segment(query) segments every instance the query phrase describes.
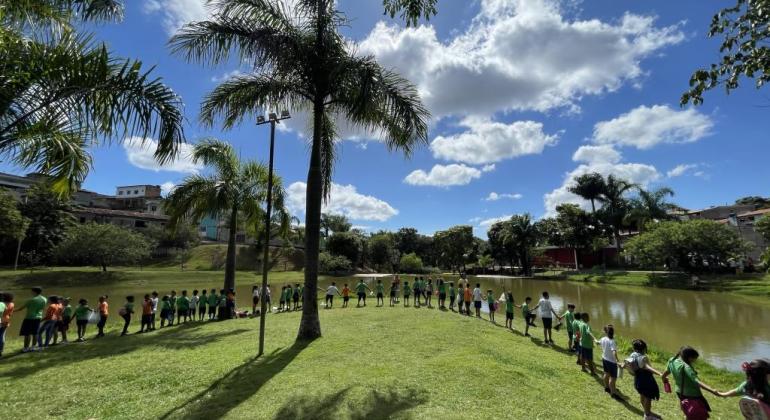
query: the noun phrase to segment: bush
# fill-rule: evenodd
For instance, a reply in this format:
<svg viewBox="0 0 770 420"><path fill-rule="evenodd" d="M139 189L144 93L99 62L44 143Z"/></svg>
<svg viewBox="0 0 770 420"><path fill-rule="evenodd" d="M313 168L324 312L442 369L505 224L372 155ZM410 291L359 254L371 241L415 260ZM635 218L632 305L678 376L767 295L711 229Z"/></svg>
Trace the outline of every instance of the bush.
<svg viewBox="0 0 770 420"><path fill-rule="evenodd" d="M125 228L110 224L87 223L82 225L77 225L68 230L66 238L59 244L55 250L60 262L72 264L91 264L100 266L105 272L109 266L133 264L149 257L154 244L141 234Z"/></svg>
<svg viewBox="0 0 770 420"><path fill-rule="evenodd" d="M319 270L323 273L327 273L348 272L352 270L352 265L349 259L343 256L338 256L332 255L326 252L321 252L319 255Z"/></svg>
<svg viewBox="0 0 770 420"><path fill-rule="evenodd" d="M417 273L421 273L423 269L423 263L420 257L414 253L410 253L402 256L400 260L400 271L404 273L411 273L415 274Z"/></svg>

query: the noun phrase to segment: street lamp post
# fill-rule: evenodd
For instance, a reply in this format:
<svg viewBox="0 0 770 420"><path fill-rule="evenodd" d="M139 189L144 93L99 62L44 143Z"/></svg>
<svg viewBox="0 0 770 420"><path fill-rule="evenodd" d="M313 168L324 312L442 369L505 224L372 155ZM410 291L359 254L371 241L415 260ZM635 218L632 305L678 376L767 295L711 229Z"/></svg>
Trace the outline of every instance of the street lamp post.
<svg viewBox="0 0 770 420"><path fill-rule="evenodd" d="M266 300L267 294L267 284L269 265L268 266L272 204L273 175L274 157L275 125L281 121L290 118L289 111L282 111L280 117L275 113L269 113L267 121L264 116L257 116L257 125L270 124L269 172L268 175L268 185L266 203L266 210L264 226L265 232L265 241L263 253L263 262L262 285L260 293L261 309L260 319L259 346L258 357L264 354L264 342L265 322L267 310L267 304Z"/></svg>

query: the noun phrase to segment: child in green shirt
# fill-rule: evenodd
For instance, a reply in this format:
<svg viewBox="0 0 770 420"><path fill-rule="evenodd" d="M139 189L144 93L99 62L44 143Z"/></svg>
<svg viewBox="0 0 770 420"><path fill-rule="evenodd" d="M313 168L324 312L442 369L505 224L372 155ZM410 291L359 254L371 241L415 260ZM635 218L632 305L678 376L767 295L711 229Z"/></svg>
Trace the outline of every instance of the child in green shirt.
<svg viewBox="0 0 770 420"><path fill-rule="evenodd" d="M446 295L446 285L443 280L444 279L439 279L438 282L439 282L438 286L439 300L439 308L441 309L445 309Z"/></svg>
<svg viewBox="0 0 770 420"><path fill-rule="evenodd" d="M366 306L366 290L372 291L371 290L365 283L363 279L361 279L357 285L355 287L357 294L358 300L357 307L360 307L362 302L364 307Z"/></svg>
<svg viewBox="0 0 770 420"><path fill-rule="evenodd" d="M167 321L170 326L173 319L173 313L174 311L171 304L170 296L166 295L161 299L160 306L160 311L161 309L160 315L161 319L160 328L164 328Z"/></svg>
<svg viewBox="0 0 770 420"><path fill-rule="evenodd" d="M404 307L410 306L409 305L409 300L411 292L411 290L408 281L404 281L403 291L404 290L403 294L404 300Z"/></svg>
<svg viewBox="0 0 770 420"><path fill-rule="evenodd" d="M581 369L586 372L586 364L588 365L592 375L596 375L595 366L593 359L593 346L596 339L592 332L589 324L590 318L588 313L582 313L582 318L580 326L580 334L581 360Z"/></svg>
<svg viewBox="0 0 770 420"><path fill-rule="evenodd" d="M176 312L178 297L176 291L172 290L169 298L169 302L171 307L171 312L169 316L169 326L173 326Z"/></svg>
<svg viewBox="0 0 770 420"><path fill-rule="evenodd" d="M384 306L384 285L382 284L382 280L378 279L377 282L375 289L376 291L377 307Z"/></svg>
<svg viewBox="0 0 770 420"><path fill-rule="evenodd" d="M218 305L219 301L219 297L216 290L212 288L208 298L208 316L209 320L213 320L215 318Z"/></svg>
<svg viewBox="0 0 770 420"><path fill-rule="evenodd" d="M189 310L190 302L189 298L187 295L187 290L182 290L182 295L176 301L177 316L178 320L177 319L177 324L181 323L182 321L186 323L188 319Z"/></svg>
<svg viewBox="0 0 770 420"><path fill-rule="evenodd" d="M205 317L206 311L206 306L208 302L207 290L206 289L202 289L201 295L199 300L198 317L198 321L203 321Z"/></svg>
<svg viewBox="0 0 770 420"><path fill-rule="evenodd" d="M514 317L514 311L516 307L521 307L521 305L515 305L514 297L510 291L506 295L506 327L514 331L513 323Z"/></svg>
<svg viewBox="0 0 770 420"><path fill-rule="evenodd" d="M489 316L490 322L495 323L495 310L496 312L495 304L495 300L493 291L491 289L487 290L487 295L486 297L487 303L489 310Z"/></svg>
<svg viewBox="0 0 770 420"><path fill-rule="evenodd" d="M119 314L123 317L124 321L124 326L122 331L121 336L124 336L128 334L128 328L130 324L132 315L134 312L134 296L126 296L126 302L119 312Z"/></svg>
<svg viewBox="0 0 770 420"><path fill-rule="evenodd" d="M76 341L81 342L85 341L86 328L88 324L89 317L93 311L88 305L88 301L85 299L80 299L78 307L74 311L74 316L76 321L77 331L77 337Z"/></svg>

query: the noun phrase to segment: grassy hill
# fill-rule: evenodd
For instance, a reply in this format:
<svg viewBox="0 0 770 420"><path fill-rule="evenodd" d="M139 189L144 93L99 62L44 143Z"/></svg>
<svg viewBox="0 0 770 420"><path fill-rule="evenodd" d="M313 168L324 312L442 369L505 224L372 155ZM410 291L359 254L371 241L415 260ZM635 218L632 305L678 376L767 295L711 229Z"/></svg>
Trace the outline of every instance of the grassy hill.
<svg viewBox="0 0 770 420"><path fill-rule="evenodd" d="M300 313L273 314L268 317L267 356L255 360L258 319L188 324L147 334L117 337L114 330L104 339L56 347L36 354L15 354L0 361L0 402L4 418L54 417L75 418L257 418L261 419L326 418L521 418L623 419L640 417L638 398L628 375L619 382L619 389L628 399L622 403L610 399L596 378L580 372L572 356L564 350L566 338L562 330L553 347L482 320L433 309L372 307L324 310L320 311L324 337L309 344L294 344ZM724 390L737 384L740 376L702 366L699 370L703 380ZM737 400L718 400L711 396L714 418L737 418ZM666 418L681 418L674 395L666 394L652 408ZM515 327L523 327L518 318Z"/></svg>
<svg viewBox="0 0 770 420"><path fill-rule="evenodd" d="M152 268L179 268L183 262L186 269L191 270L222 270L225 263L227 244L203 244L193 248L183 255L171 255L157 259L146 267ZM286 250L271 246L270 251L271 271L291 271L301 269L304 263L304 254L302 250ZM261 270L261 253L257 255L255 248L249 245L236 245L236 269L246 271Z"/></svg>

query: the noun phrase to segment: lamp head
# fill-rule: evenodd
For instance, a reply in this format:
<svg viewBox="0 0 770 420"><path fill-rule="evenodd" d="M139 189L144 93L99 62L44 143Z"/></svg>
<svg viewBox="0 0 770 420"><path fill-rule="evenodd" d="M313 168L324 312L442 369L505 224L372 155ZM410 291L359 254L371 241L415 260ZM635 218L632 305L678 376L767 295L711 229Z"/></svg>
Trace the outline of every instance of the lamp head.
<svg viewBox="0 0 770 420"><path fill-rule="evenodd" d="M269 113L269 118L272 122L273 121L277 120L277 114L273 112Z"/></svg>
<svg viewBox="0 0 770 420"><path fill-rule="evenodd" d="M265 117L261 115L259 116L257 116L257 124L261 124L265 122Z"/></svg>
<svg viewBox="0 0 770 420"><path fill-rule="evenodd" d="M281 119L287 119L291 117L289 111L287 110L283 110L281 113Z"/></svg>

